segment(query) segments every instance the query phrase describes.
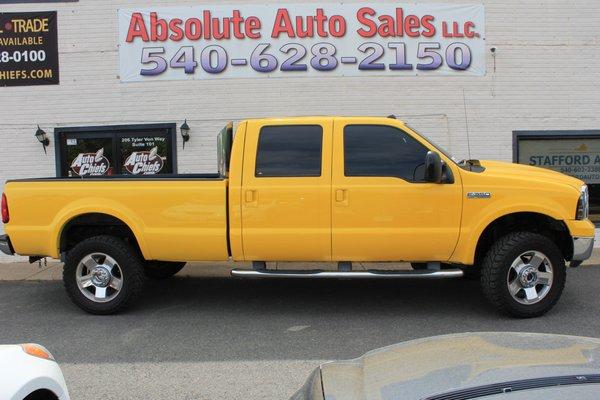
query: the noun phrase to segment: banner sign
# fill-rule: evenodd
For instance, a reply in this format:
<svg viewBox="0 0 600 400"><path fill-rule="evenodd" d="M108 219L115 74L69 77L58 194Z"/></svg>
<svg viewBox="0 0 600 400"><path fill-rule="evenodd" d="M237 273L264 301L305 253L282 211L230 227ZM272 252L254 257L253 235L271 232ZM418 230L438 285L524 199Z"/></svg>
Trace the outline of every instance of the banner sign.
<svg viewBox="0 0 600 400"><path fill-rule="evenodd" d="M43 12L0 13L0 86L19 86L59 84L59 65L57 31L57 11Z"/></svg>
<svg viewBox="0 0 600 400"><path fill-rule="evenodd" d="M486 71L485 54L485 15L483 5L456 5L400 3L383 4L353 3L332 3L317 5L226 5L179 7L165 7L119 10L119 48L121 81L126 82L177 79L248 78L258 77L347 76L460 75L484 76Z"/></svg>
<svg viewBox="0 0 600 400"><path fill-rule="evenodd" d="M522 164L526 164L551 169L578 178L589 184L596 184L600 183L600 137L596 137L571 139L566 138L550 139L519 139L518 144L518 162Z"/></svg>

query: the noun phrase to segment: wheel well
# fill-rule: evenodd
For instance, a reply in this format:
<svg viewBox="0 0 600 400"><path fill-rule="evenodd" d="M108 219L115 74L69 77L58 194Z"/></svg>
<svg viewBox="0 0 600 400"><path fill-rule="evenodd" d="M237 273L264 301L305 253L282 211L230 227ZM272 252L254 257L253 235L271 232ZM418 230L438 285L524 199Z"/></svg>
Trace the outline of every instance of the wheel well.
<svg viewBox="0 0 600 400"><path fill-rule="evenodd" d="M58 400L58 397L51 391L47 389L40 389L31 393L27 396L26 396L24 400Z"/></svg>
<svg viewBox="0 0 600 400"><path fill-rule="evenodd" d="M77 216L68 222L63 229L61 235L59 248L61 254L65 253L82 241L95 236L102 235L108 235L117 237L122 239L131 245L141 253L140 247L134 234L127 224L117 218L107 214L97 213L90 213Z"/></svg>
<svg viewBox="0 0 600 400"><path fill-rule="evenodd" d="M489 249L497 239L511 232L520 231L534 232L545 236L557 244L566 260L570 260L573 253L573 246L570 234L568 229L564 222L555 219L546 215L537 213L524 212L506 215L497 219L487 226L480 237L477 246L475 254L475 264L480 265Z"/></svg>

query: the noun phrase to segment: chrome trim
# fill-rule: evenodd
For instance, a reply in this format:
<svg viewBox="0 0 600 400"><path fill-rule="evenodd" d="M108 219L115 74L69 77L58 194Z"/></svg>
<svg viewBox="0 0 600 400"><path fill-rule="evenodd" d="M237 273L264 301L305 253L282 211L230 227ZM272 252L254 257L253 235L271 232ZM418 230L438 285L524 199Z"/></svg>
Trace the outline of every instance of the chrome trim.
<svg viewBox="0 0 600 400"><path fill-rule="evenodd" d="M0 235L0 251L8 255L14 255L14 251L11 244L9 237L6 235Z"/></svg>
<svg viewBox="0 0 600 400"><path fill-rule="evenodd" d="M584 261L590 258L592 254L594 246L594 237L573 237L573 252L572 261Z"/></svg>
<svg viewBox="0 0 600 400"><path fill-rule="evenodd" d="M577 220L586 220L589 216L589 191L587 185L583 185L580 190L580 197L577 204L576 217Z"/></svg>
<svg viewBox="0 0 600 400"><path fill-rule="evenodd" d="M347 272L314 270L301 271L281 270L261 270L263 271L240 269L233 269L230 276L244 278L296 278L319 279L337 278L346 279L397 279L401 278L422 279L433 279L458 278L464 275L463 271L459 269L438 270L400 271L384 271L376 270Z"/></svg>
<svg viewBox="0 0 600 400"><path fill-rule="evenodd" d="M124 277L122 270L117 261L107 254L98 252L87 255L81 259L76 269L76 284L82 294L88 299L96 303L106 303L112 301L120 294L123 287Z"/></svg>
<svg viewBox="0 0 600 400"><path fill-rule="evenodd" d="M468 192L467 194L467 198L470 199L488 199L492 197L492 193L490 192Z"/></svg>
<svg viewBox="0 0 600 400"><path fill-rule="evenodd" d="M513 299L519 303L525 305L530 305L535 304L541 301L547 296L551 289L554 282L554 276L553 267L548 257L544 254L536 250L532 250L523 253L516 258L509 269L507 276L507 284L509 292Z"/></svg>

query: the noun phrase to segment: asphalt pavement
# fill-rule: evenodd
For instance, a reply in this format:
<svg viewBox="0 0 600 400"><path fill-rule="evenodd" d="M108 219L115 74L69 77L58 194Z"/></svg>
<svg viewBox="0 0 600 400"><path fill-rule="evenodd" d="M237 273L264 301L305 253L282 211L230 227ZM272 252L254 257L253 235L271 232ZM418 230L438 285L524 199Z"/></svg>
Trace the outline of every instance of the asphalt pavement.
<svg viewBox="0 0 600 400"><path fill-rule="evenodd" d="M436 281L383 281L237 280L219 277L193 278L175 278L160 282L149 282L138 304L126 312L112 316L95 316L84 313L68 300L60 281L22 281L0 282L0 343L37 342L48 347L62 366L73 399L287 399L303 382L312 369L325 360L353 358L373 349L406 340L442 334L473 331L512 331L553 333L600 337L600 295L600 266L584 266L569 270L567 285L561 301L548 315L536 319L520 320L500 315L484 301L477 282L458 280Z"/></svg>

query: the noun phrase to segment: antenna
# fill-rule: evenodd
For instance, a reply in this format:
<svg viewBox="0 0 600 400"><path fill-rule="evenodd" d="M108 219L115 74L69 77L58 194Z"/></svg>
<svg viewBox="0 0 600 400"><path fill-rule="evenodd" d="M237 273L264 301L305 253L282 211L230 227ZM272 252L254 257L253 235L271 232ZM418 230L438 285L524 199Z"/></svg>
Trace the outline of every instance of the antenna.
<svg viewBox="0 0 600 400"><path fill-rule="evenodd" d="M468 159L471 160L470 136L469 131L469 126L467 110L466 99L464 87L463 88L463 100L464 110L465 122L467 139L468 155Z"/></svg>

